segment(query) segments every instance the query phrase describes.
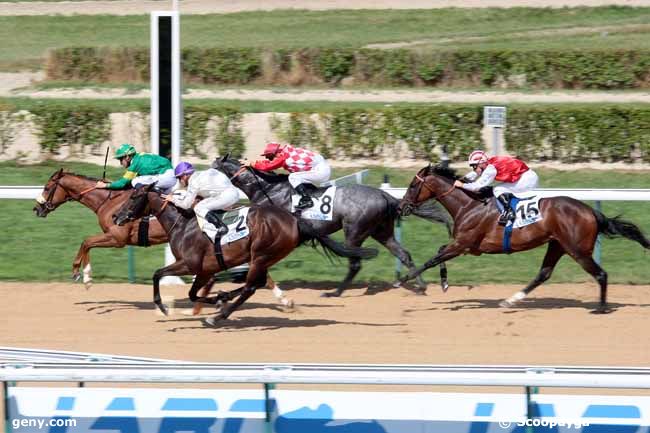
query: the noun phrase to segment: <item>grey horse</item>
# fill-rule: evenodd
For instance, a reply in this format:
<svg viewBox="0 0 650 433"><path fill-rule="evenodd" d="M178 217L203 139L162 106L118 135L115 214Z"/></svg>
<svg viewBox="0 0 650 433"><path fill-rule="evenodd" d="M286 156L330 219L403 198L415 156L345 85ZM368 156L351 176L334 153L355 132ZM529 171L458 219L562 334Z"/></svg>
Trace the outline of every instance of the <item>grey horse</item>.
<svg viewBox="0 0 650 433"><path fill-rule="evenodd" d="M312 226L320 235L331 234L343 228L345 237L345 246L360 247L367 238L371 237L384 246L413 273L415 266L410 254L394 237L395 220L399 218L398 211L399 200L380 189L364 185L353 184L338 187L334 200L334 207L331 221L310 220ZM278 206L291 211L291 198L293 191L286 175L262 172L241 164L238 160L232 159L228 154L212 162L212 168L219 170L231 178L232 183L246 194L251 202L258 205L267 204ZM430 221L446 224L449 232L451 223L444 210L435 205L414 210L413 214ZM348 273L335 291L324 293L323 296L340 296L349 285L361 268L361 260L350 258ZM441 267L441 284L444 290L448 288L446 268ZM418 277L416 293L424 294L427 285ZM400 286L398 281L395 286Z"/></svg>

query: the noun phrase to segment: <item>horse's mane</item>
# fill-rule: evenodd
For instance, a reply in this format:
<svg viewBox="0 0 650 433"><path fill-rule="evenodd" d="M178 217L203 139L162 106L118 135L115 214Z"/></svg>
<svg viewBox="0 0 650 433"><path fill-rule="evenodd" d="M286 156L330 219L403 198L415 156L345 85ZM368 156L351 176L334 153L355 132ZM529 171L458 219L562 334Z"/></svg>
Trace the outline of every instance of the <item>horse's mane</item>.
<svg viewBox="0 0 650 433"><path fill-rule="evenodd" d="M445 167L441 165L430 166L430 173L435 174L451 180L456 180L460 178L454 169L450 167Z"/></svg>
<svg viewBox="0 0 650 433"><path fill-rule="evenodd" d="M251 167L250 170L256 175L261 178L265 181L273 184L282 183L288 181L288 175L284 174L279 174L272 172L267 172L255 169Z"/></svg>
<svg viewBox="0 0 650 433"><path fill-rule="evenodd" d="M450 167L445 167L440 165L436 165L429 168L431 174L435 174L450 180L454 181L458 179L462 179L462 176L457 175L456 171ZM463 189L460 190L474 200L483 201L492 197L493 195L493 188L490 186L486 186L475 192Z"/></svg>
<svg viewBox="0 0 650 433"><path fill-rule="evenodd" d="M75 173L73 172L67 172L65 171L61 174L65 175L69 175L84 179L86 180L93 181L98 182L96 181L101 181L102 179L84 175Z"/></svg>

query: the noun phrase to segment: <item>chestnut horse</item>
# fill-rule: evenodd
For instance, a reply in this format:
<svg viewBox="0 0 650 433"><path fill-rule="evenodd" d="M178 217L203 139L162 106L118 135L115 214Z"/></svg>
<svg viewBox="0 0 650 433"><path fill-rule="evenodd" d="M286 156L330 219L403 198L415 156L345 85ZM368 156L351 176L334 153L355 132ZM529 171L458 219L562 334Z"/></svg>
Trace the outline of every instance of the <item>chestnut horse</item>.
<svg viewBox="0 0 650 433"><path fill-rule="evenodd" d="M103 248L121 248L127 245L138 245L138 231L140 219L122 227L115 225L110 217L123 205L131 194L132 190L119 191L95 188L98 179L72 173L66 172L61 168L53 174L45 185L42 194L37 199L37 204L33 209L38 217L45 217L64 203L75 200L90 209L97 215L99 224L103 233L87 237L83 242L73 262L72 271L72 278L77 281L80 277L80 270L83 265L83 281L88 288L92 281L89 249L98 247ZM167 235L156 219L151 219L148 229L148 238L150 246L167 242Z"/></svg>
<svg viewBox="0 0 650 433"><path fill-rule="evenodd" d="M609 218L600 212L579 201L569 197L541 198L539 205L543 219L530 225L513 230L511 241L511 252L518 252L532 249L544 244L549 245L539 274L525 288L500 303L504 307L510 307L527 296L534 289L550 278L554 268L563 255L568 254L588 273L594 277L600 286L600 303L597 313L606 313L612 311L607 308L607 273L591 258L599 232L611 237L621 236L637 242L645 248L650 250L650 242L637 226L618 217ZM463 254L479 255L483 253L494 254L504 253L503 246L504 228L497 223L499 214L494 199L482 200L474 193L454 188L453 183L458 177L452 169L428 165L416 174L400 204L401 214L408 215L419 203L434 197L446 208L454 220L453 241L420 268L404 277L405 281L416 277L427 269Z"/></svg>
<svg viewBox="0 0 650 433"><path fill-rule="evenodd" d="M207 323L214 326L215 322L227 318L261 287L265 286L269 268L291 253L296 248L306 241L317 241L325 250L343 257L365 259L376 257L378 250L345 246L325 236L318 234L306 223L285 210L274 206L254 206L249 209L247 223L251 231L248 236L222 246L224 268L215 257L214 243L202 231L193 212L179 209L161 196L154 185L138 188L115 216L114 221L119 225L140 217L149 210L156 216L167 233L172 251L177 261L156 271L153 275L154 302L163 313L167 314L167 309L161 300L159 288L160 279L165 276L197 275L188 295L191 301L214 304L222 303L221 311L212 319L208 319ZM251 263L245 285L237 290L212 297L196 296L202 287L207 294L215 281L214 274L244 263ZM237 299L231 304L223 303L238 295Z"/></svg>

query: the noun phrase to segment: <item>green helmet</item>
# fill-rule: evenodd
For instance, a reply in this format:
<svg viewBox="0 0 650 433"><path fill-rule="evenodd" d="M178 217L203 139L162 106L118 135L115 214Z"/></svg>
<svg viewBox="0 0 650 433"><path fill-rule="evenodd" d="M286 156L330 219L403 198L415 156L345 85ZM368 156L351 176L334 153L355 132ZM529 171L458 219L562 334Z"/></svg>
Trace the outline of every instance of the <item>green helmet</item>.
<svg viewBox="0 0 650 433"><path fill-rule="evenodd" d="M115 156L116 159L121 159L127 156L134 155L137 153L135 147L132 145L127 143L123 143L117 150Z"/></svg>

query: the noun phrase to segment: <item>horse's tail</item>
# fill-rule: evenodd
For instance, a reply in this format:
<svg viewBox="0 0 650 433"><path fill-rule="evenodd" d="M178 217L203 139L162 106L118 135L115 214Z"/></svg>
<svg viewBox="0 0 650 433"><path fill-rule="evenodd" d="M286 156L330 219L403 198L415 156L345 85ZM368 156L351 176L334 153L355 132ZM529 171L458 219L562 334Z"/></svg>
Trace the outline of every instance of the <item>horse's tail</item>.
<svg viewBox="0 0 650 433"><path fill-rule="evenodd" d="M592 209L596 218L598 227L598 232L606 235L609 237L614 237L621 236L637 242L647 249L650 249L650 240L647 239L638 226L617 216L613 218L609 218L599 211L594 209Z"/></svg>
<svg viewBox="0 0 650 433"><path fill-rule="evenodd" d="M300 243L312 241L312 247L316 247L316 242L322 246L326 254L333 253L339 256L349 258L370 259L376 257L378 253L377 249L372 248L350 247L340 243L332 239L326 235L322 235L315 230L309 223L302 219L298 218L298 227L300 238Z"/></svg>
<svg viewBox="0 0 650 433"><path fill-rule="evenodd" d="M446 225L449 237L452 235L452 224L447 213L441 208L435 200L431 200L424 202L412 210L412 214L433 223L438 223ZM400 218L398 210L399 204L399 200L389 195L388 193L384 192L390 199L387 199L390 211L393 214L398 218Z"/></svg>

